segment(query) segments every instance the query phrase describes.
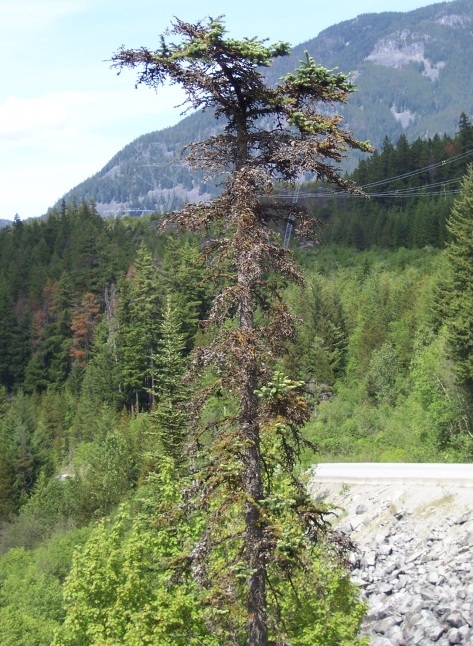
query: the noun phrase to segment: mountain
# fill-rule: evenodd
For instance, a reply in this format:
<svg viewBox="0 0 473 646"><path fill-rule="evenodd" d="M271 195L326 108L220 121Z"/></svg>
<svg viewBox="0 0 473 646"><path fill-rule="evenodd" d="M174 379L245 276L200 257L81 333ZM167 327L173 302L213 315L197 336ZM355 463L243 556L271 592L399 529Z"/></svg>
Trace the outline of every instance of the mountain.
<svg viewBox="0 0 473 646"><path fill-rule="evenodd" d="M346 125L360 139L369 139L375 147L379 147L386 135L394 142L403 132L409 140L441 133L453 134L456 130L460 113L473 115L473 85L471 81L471 62L473 58L473 0L455 0L431 5L406 13L391 12L364 14L326 29L315 38L295 47L290 56L277 60L267 72L268 81L273 82L295 68L306 50L324 66L351 73L359 89L341 109ZM121 213L141 213L148 210L161 212L176 208L185 201L207 200L218 188L197 173L189 171L180 161L180 151L186 144L206 137L218 130L218 126L210 113L194 113L172 127L146 134L130 143L112 158L100 172L78 185L64 196L66 202L83 199L94 200L101 215Z"/></svg>

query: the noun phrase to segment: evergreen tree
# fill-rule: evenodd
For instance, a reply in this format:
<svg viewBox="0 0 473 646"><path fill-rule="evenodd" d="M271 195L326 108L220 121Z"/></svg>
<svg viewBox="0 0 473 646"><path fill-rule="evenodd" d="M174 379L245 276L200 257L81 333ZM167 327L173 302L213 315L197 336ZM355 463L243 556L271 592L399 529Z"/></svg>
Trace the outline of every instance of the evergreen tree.
<svg viewBox="0 0 473 646"><path fill-rule="evenodd" d="M187 428L184 404L188 395L188 389L182 382L185 366L183 356L185 345L185 335L181 333L181 324L177 309L173 304L171 299L168 295L164 309L160 330L160 337L157 347L157 352L153 355L154 369L154 393L156 401L154 415L157 427L158 440L164 452L168 457L173 458L177 465L183 461L183 449Z"/></svg>
<svg viewBox="0 0 473 646"><path fill-rule="evenodd" d="M34 435L36 423L36 412L33 406L33 402L21 392L14 396L10 407L0 421L0 446L2 457L0 464L0 503L6 511L10 510L17 511L32 490L39 472L39 464L38 457L34 449ZM10 498L7 502L7 493Z"/></svg>
<svg viewBox="0 0 473 646"><path fill-rule="evenodd" d="M205 281L207 274L203 257L197 245L187 240L183 242L176 236L167 241L162 267L163 275L163 285L167 293L172 296L173 303L180 313L182 332L185 336L185 346L187 351L191 351L199 320L203 319L208 306L208 296Z"/></svg>
<svg viewBox="0 0 473 646"><path fill-rule="evenodd" d="M473 396L473 246L473 166L470 166L463 180L461 196L456 200L448 221L447 227L451 237L447 250L447 255L451 270L451 280L446 309L447 321L448 343L451 355L455 363L455 368L461 381L467 388L471 396Z"/></svg>
<svg viewBox="0 0 473 646"><path fill-rule="evenodd" d="M473 125L470 120L466 113L462 112L459 119L459 123L457 136L460 146L460 152L464 152L473 150Z"/></svg>
<svg viewBox="0 0 473 646"><path fill-rule="evenodd" d="M93 294L88 292L83 295L80 305L76 306L72 314L71 326L72 336L69 354L74 364L81 368L84 368L90 356L93 334L100 317L100 307L98 302Z"/></svg>
<svg viewBox="0 0 473 646"><path fill-rule="evenodd" d="M162 290L159 274L151 254L143 242L137 252L135 262L128 272L127 280L122 282L119 288L117 350L122 368L122 383L131 409L135 412L139 412L140 408L150 408L150 389L152 389L152 356L156 349L159 336L159 316L161 308Z"/></svg>
<svg viewBox="0 0 473 646"><path fill-rule="evenodd" d="M72 307L71 302L69 275L64 274L58 284L48 280L42 293L42 306L33 314L32 349L32 354L26 369L25 380L25 388L29 391L43 391L50 385L58 386L63 384L68 376L69 368L69 350L71 342L70 316Z"/></svg>
<svg viewBox="0 0 473 646"><path fill-rule="evenodd" d="M0 384L7 388L10 392L14 384L14 380L12 372L13 367L12 345L15 334L16 326L12 299L7 292L4 289L0 295Z"/></svg>
<svg viewBox="0 0 473 646"><path fill-rule="evenodd" d="M301 439L299 429L307 418L309 408L299 390L300 383L271 376L271 366L284 341L293 335L293 319L276 294L278 283L301 278L289 254L277 245L269 223L280 225L289 217L296 217L299 231L310 231L314 222L298 204L282 209L270 197L277 181L295 182L305 171L349 189L333 162L338 162L348 148L370 149L341 127L339 115L323 116L316 110L320 103L343 102L354 87L343 74L332 74L317 64L308 54L298 69L273 86L267 85L260 69L290 52L287 44L268 45L257 39L235 40L227 37L221 20L190 24L177 20L170 33L180 38L179 44L167 44L163 37L158 51L121 49L113 58L116 68L140 68L139 82L157 88L167 79L184 87L190 109L212 109L224 122L224 133L189 146L187 162L216 174L227 171L222 194L209 204L189 204L172 219L190 230L218 231L219 237L208 245L206 253L216 273L227 274L226 286L216 298L208 320L218 326L213 343L198 353L194 366L202 373L211 366L217 375L216 385L233 403L235 414L224 417L200 461L198 504L206 511L206 529L193 554L194 569L199 583L206 591L208 617L218 638L225 643L230 638L256 646L268 646L271 638L280 643L293 637L285 634L284 617L280 617L277 595L289 592L293 574L304 562L309 576L310 537L315 539L314 528L320 525L320 517L292 472ZM288 472L282 487L276 474ZM205 402L205 391L195 401ZM304 644L303 636L297 635L298 643ZM305 643L315 643L308 634Z"/></svg>

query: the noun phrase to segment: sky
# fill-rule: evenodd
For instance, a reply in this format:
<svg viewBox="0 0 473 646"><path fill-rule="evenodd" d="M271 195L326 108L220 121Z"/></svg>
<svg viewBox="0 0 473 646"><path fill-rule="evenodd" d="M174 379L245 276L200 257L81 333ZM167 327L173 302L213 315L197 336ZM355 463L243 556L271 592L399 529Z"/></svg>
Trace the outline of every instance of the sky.
<svg viewBox="0 0 473 646"><path fill-rule="evenodd" d="M224 15L228 33L236 37L268 37L271 42L283 40L295 45L315 37L325 28L364 13L378 13L384 11L409 11L435 2L431 0L342 0L337 1L297 0L278 4L277 0L199 0L0 0L0 219L12 219L17 214L23 219L42 215L69 190L98 171L123 147L141 135L173 125L179 121L181 97L176 87L164 88L157 93L143 86L135 90L135 74L127 69L119 76L110 67L111 56L123 45L128 48L158 47L160 35L176 16L188 22Z"/></svg>

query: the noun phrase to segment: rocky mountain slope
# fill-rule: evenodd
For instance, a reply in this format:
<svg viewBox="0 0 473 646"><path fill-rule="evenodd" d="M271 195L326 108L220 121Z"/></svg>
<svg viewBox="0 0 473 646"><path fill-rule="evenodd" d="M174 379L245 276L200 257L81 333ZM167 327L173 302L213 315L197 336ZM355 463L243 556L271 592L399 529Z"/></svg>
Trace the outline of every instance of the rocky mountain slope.
<svg viewBox="0 0 473 646"><path fill-rule="evenodd" d="M267 73L269 82L275 81L296 66L306 50L320 63L329 68L337 67L344 72L351 72L359 90L342 111L347 125L359 139L368 139L378 148L386 135L395 142L402 132L411 140L440 133L454 134L460 113L473 114L473 86L470 81L473 55L473 16L471 0L456 0L435 4L407 13L392 12L365 14L326 29L315 38L294 48L291 56L278 60ZM187 143L204 138L218 129L211 114L196 113L187 117L172 127L143 135L118 152L102 170L73 189L63 197L69 202L73 199L94 199L101 214L133 213L139 214L148 210L163 212L177 207L184 201L203 201L216 192L217 187L204 181L202 177L189 171L180 161L180 151Z"/></svg>

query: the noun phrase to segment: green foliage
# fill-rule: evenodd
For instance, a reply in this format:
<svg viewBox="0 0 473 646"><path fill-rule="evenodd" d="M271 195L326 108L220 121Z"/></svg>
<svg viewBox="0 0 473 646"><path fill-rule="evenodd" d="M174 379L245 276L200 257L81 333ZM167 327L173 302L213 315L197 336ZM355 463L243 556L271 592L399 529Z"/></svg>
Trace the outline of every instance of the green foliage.
<svg viewBox="0 0 473 646"><path fill-rule="evenodd" d="M134 264L128 272L128 279L120 283L119 287L117 351L121 369L121 380L130 408L136 412L143 408L149 408L149 396L151 365L151 357L156 348L159 335L159 317L162 306L162 292L159 274L151 254L143 243L138 250Z"/></svg>
<svg viewBox="0 0 473 646"><path fill-rule="evenodd" d="M133 487L138 477L141 447L139 438L135 438L130 422L126 417L119 421L119 416L105 404L98 413L91 436L93 440L77 443L72 468L72 483L75 488L76 516L81 524L87 522L92 518L109 514Z"/></svg>
<svg viewBox="0 0 473 646"><path fill-rule="evenodd" d="M430 139L421 138L409 143L405 135L401 135L395 145L386 137L381 149L367 159L361 160L350 177L365 189L369 200L329 198L323 200L323 219L326 226L321 232L321 238L327 243L349 245L361 250L372 248L376 246L393 250L399 247L420 248L427 246L442 248L448 237L446 220L453 203L453 194L459 189L461 175L466 172L469 156L461 156L472 136L473 129L464 114L460 119L458 134L449 137L436 135ZM314 204L314 212L320 213L321 197Z"/></svg>
<svg viewBox="0 0 473 646"><path fill-rule="evenodd" d="M219 517L222 542L207 566L209 574L225 572L236 599L229 616L222 612L221 586L197 589L187 559L196 543L205 550L205 525L198 515L190 515L181 497L186 485L171 462L156 450L158 428L151 413L131 418L115 413L114 387L100 389L108 369L96 370L95 359L109 348L109 329L103 321L96 335L97 350L85 371L79 404L66 392L50 390L31 398L21 394L10 399L4 389L0 404L1 440L5 449L0 454L0 489L6 517L21 509L16 521L4 526L0 548L11 561L0 558L0 577L13 601L0 603L1 643L49 644L55 631L58 644L175 643L220 644L222 640L208 622L229 628L245 644L244 588L249 571L239 555L239 543L230 538L242 531L242 521L233 505L216 496L212 510ZM457 381L438 307L437 285L446 272L444 257L433 249L359 252L333 247L303 254L308 279L304 290L291 289L287 297L304 317L300 338L285 361L303 356L298 379L285 378L286 365L255 389L265 413L262 447L266 460L269 493L262 509L277 540L277 567L269 571L268 601L271 613L279 613L285 619L285 638L295 644L357 644L357 628L363 609L338 560L329 558L330 546L315 548L297 528L296 516L304 509L300 491L294 490L277 461L294 439L285 414L287 407L299 405L303 378L318 397L321 375L330 375L330 384L304 432L318 446L320 459L400 461L463 461L471 459L468 407ZM179 311L165 307L157 348L168 358L154 364L163 370L155 385L173 396L179 391L183 340L179 331ZM59 542L59 532L111 512L111 519L100 524L69 579L65 626L58 601L62 581L69 571L74 532ZM223 477L229 500L239 496L237 460L210 472L209 487ZM24 489L24 463L13 458L22 437L36 462L35 483ZM210 427L221 432L223 406L227 415L233 415L236 407L230 398L214 398ZM343 330L343 361L335 371L326 357L336 326ZM71 477L54 477L64 458ZM125 497L134 500L114 517L113 512ZM302 571L290 560L296 552L305 565ZM132 494L138 481L143 484L153 472L153 481ZM198 460L208 460L206 443ZM324 343L314 343L314 328ZM83 541L90 530L84 529L79 541ZM367 329L378 330L370 339ZM323 374L319 365L327 360Z"/></svg>
<svg viewBox="0 0 473 646"><path fill-rule="evenodd" d="M288 299L303 321L298 331L297 343L292 345L285 360L286 364L292 368L292 372L297 372L305 379L319 383L333 384L337 376L342 375L346 367L348 336L346 316L341 303L340 296L337 292L333 282L327 280L322 276L313 271L308 279L305 287L289 292Z"/></svg>
<svg viewBox="0 0 473 646"><path fill-rule="evenodd" d="M470 166L462 184L462 191L460 197L456 200L448 222L448 228L451 235L451 241L448 246L447 255L450 267L451 284L447 302L444 309L447 316L447 330L449 346L449 351L454 361L456 370L462 383L467 387L469 393L473 392L473 285L472 277L473 259L473 166Z"/></svg>
<svg viewBox="0 0 473 646"><path fill-rule="evenodd" d="M160 338L158 342L157 351L153 356L153 394L155 398L155 406L152 417L156 425L156 451L174 459L175 463L182 463L184 456L184 444L187 434L187 415L185 409L186 401L189 396L189 388L184 385L182 380L185 368L183 354L185 346L185 335L181 333L182 326L180 317L169 296L165 305L160 330Z"/></svg>
<svg viewBox="0 0 473 646"><path fill-rule="evenodd" d="M36 424L34 403L22 393L18 393L12 400L11 404L0 421L0 442L1 446L0 473L0 502L2 502L4 518L11 511L16 511L32 490L39 472L39 460L34 448L33 440Z"/></svg>
<svg viewBox="0 0 473 646"><path fill-rule="evenodd" d="M49 386L60 387L68 377L70 369L69 350L74 337L72 326L85 294L90 292L101 306L105 287L125 271L137 246L132 237L130 229L117 222L106 222L98 214L93 205L83 203L66 205L60 210L52 210L46 219L25 224L19 221L0 231L0 311L4 326L0 334L0 383L4 383L10 391L23 386L29 392L46 390Z"/></svg>
<svg viewBox="0 0 473 646"><path fill-rule="evenodd" d="M19 514L8 524L4 528L0 543L0 551L6 551L10 548L20 547L31 550L58 531L66 529L75 524L77 499L75 483L69 477L62 480L55 475L47 479L43 471L39 477L31 495L21 508Z"/></svg>
<svg viewBox="0 0 473 646"><path fill-rule="evenodd" d="M12 549L6 554L0 556L0 643L10 646L49 646L64 617L62 587L62 583L71 565L72 553L87 537L89 531L83 530L57 535L32 552L20 548Z"/></svg>
<svg viewBox="0 0 473 646"><path fill-rule="evenodd" d="M446 350L446 340L444 335L440 335L436 338L428 335L418 337L413 358L411 371L412 389L407 400L408 405L412 404L413 420L421 442L426 448L431 447L442 455L444 461L461 461L471 459L473 444L469 430L470 424L468 409L461 390L456 385L453 367Z"/></svg>
<svg viewBox="0 0 473 646"><path fill-rule="evenodd" d="M285 617L286 634L289 642L295 646L363 646L368 644L368 640L357 636L358 630L366 609L359 601L354 591L353 585L344 571L327 556L328 545L312 551L312 563L308 570L308 575L297 574L289 581L280 581L280 589L273 588L275 594L269 602L275 605L274 612L280 611Z"/></svg>
<svg viewBox="0 0 473 646"><path fill-rule="evenodd" d="M173 236L167 239L162 262L162 273L163 285L166 292L171 297L181 322L181 330L184 335L186 352L190 351L193 345L198 323L202 320L209 306L210 295L208 286L209 282L208 270L205 266L203 256L197 244L193 241Z"/></svg>
<svg viewBox="0 0 473 646"><path fill-rule="evenodd" d="M151 479L149 484L138 491L134 505L121 508L112 523L102 523L97 526L84 548L76 554L71 572L65 585L66 619L63 627L57 634L54 642L55 646L77 646L124 643L138 645L144 644L167 645L197 645L217 646L217 642L208 632L203 621L202 605L195 585L185 569L187 553L200 529L200 523L187 518L178 505L181 501L180 482L170 460L163 459L158 473Z"/></svg>
<svg viewBox="0 0 473 646"><path fill-rule="evenodd" d="M395 349L390 343L385 343L378 349L373 350L368 368L367 379L368 394L373 397L376 402L385 401L389 403L394 403L397 398L396 380L400 374L399 358Z"/></svg>
<svg viewBox="0 0 473 646"><path fill-rule="evenodd" d="M286 376L284 376L282 372L276 371L273 376L271 381L269 381L267 385L264 385L259 389L254 392L259 398L267 400L279 400L292 390L299 388L304 384L300 381L295 381Z"/></svg>
<svg viewBox="0 0 473 646"><path fill-rule="evenodd" d="M360 253L332 249L325 251L318 257L313 270L325 275L320 280L338 290L348 330L347 369L335 380L331 389L322 389L315 417L307 426L308 437L318 446L321 458L329 460L390 461L459 461L471 459L471 448L468 403L455 383L454 366L447 354L444 329L435 322L438 316L437 291L440 280L445 274L445 258L432 250Z"/></svg>
<svg viewBox="0 0 473 646"><path fill-rule="evenodd" d="M203 519L198 515L187 515L182 504L182 482L169 459L162 459L159 470L137 493L133 503L122 508L111 523L102 522L94 530L89 541L75 556L73 567L65 585L66 619L62 628L57 631L54 644L80 646L118 643L167 645L182 644L216 646L222 643L222 637L210 631L205 620L220 609L213 604L220 604L218 597L197 588L188 568L191 549L204 530ZM270 570L271 584L270 602L272 611L283 614L286 628L285 637L295 644L346 646L365 643L355 636L364 611L345 572L330 555L330 548L312 545L305 554L308 569L303 575L292 571L285 576L278 570ZM281 480L268 504L276 514L278 529L278 552L281 562L290 562L293 546L307 543L302 532L294 532L294 501L287 497L285 489L289 483ZM227 570L234 584L243 589L247 575L236 559L235 543L226 541L213 556L211 566ZM239 605L232 608L237 614L225 619L225 609L221 609L223 623L228 621L235 627L234 642L243 646L245 618Z"/></svg>

